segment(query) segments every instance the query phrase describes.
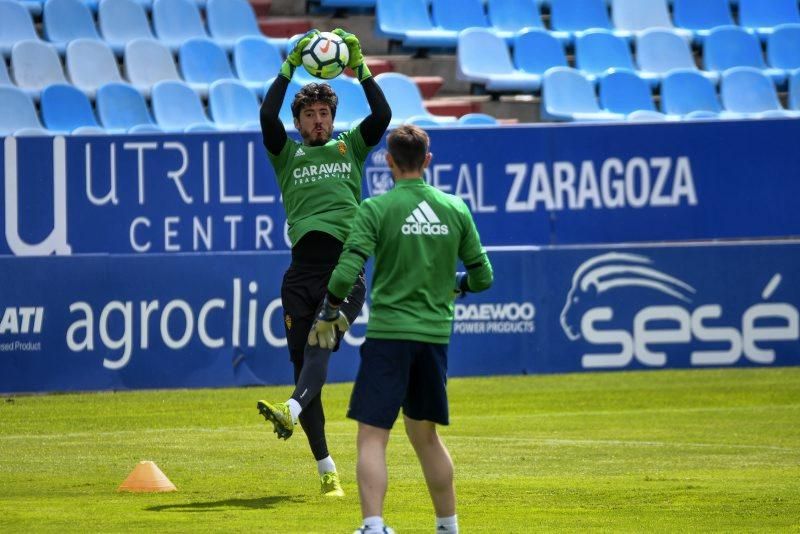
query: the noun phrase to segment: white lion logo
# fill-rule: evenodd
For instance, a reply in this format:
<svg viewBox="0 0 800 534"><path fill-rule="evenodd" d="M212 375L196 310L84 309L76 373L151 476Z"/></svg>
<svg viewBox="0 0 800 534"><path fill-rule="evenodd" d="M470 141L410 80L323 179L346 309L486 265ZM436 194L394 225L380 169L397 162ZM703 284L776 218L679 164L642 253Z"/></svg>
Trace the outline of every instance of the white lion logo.
<svg viewBox="0 0 800 534"><path fill-rule="evenodd" d="M591 258L579 266L573 275L572 284L560 315L560 323L567 337L573 342L580 338L580 320L585 310L594 303L596 298L611 289L625 287L640 287L652 289L686 302L691 302L690 295L695 293L695 289L686 283L651 267L653 261L646 257L634 254L611 252Z"/></svg>

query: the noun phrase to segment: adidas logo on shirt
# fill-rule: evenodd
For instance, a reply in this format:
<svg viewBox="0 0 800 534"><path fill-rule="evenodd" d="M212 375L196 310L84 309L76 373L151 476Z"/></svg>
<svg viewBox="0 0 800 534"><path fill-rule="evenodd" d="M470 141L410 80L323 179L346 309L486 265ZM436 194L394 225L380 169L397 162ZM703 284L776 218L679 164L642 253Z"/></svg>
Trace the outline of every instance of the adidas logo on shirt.
<svg viewBox="0 0 800 534"><path fill-rule="evenodd" d="M298 148L294 156L295 157L304 156L305 154L301 147L298 147Z"/></svg>
<svg viewBox="0 0 800 534"><path fill-rule="evenodd" d="M448 226L442 223L426 201L422 201L418 205L405 220L405 224L403 224L401 230L404 235L448 235L449 231Z"/></svg>

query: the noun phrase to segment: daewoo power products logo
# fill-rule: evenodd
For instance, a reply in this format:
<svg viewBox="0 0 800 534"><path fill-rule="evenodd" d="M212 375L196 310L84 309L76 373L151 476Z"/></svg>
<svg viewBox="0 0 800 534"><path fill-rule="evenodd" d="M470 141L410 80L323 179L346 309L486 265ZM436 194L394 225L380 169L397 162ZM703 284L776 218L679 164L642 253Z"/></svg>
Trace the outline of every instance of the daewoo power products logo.
<svg viewBox="0 0 800 534"><path fill-rule="evenodd" d="M583 353L581 362L583 368L620 368L628 366L634 359L642 365L653 367L665 366L670 355L666 349L678 350L682 344L688 350L692 366L733 365L743 357L752 362L763 364L774 364L776 351L768 345L772 342L800 342L797 306L784 302L760 302L747 307L739 318L734 319L721 303L711 303L693 307L698 292L692 285L655 267L651 258L635 254L611 252L591 258L580 265L574 274L560 318L561 326L568 340L603 349ZM767 279L761 296L764 301L771 299L779 288L783 278L779 272ZM653 301L658 294L658 301L671 300L673 304L646 305L648 300ZM624 321L622 310L633 313L631 323Z"/></svg>

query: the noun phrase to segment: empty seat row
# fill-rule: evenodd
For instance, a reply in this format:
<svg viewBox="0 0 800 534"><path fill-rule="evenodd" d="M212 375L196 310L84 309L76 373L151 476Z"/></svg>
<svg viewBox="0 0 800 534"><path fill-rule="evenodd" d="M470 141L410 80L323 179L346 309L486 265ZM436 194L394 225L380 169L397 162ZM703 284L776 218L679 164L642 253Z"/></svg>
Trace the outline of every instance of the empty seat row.
<svg viewBox="0 0 800 534"><path fill-rule="evenodd" d="M376 18L377 34L410 48L453 48L457 45L458 32L471 27L482 27L509 41L519 32L527 28L546 29L536 0L486 0L486 11L483 0L376 0ZM552 34L567 44L587 30L600 28L613 31L615 35L629 39L637 33L653 27L671 28L681 35L703 38L713 27L735 24L728 0L674 0L674 24L669 12L667 0L610 0L611 15L604 0L549 0L550 12L549 21ZM764 36L769 35L777 25L800 22L800 9L796 0L741 0L739 8L739 23L749 31Z"/></svg>
<svg viewBox="0 0 800 534"><path fill-rule="evenodd" d="M550 67L567 66L567 56L560 42L548 32L537 29L524 30L514 38L512 53L501 38L482 28L471 28L459 33L457 72L458 78L492 91L535 91L539 89L543 73ZM676 69L697 69L694 57L688 43L676 33L668 29L648 29L636 37L636 61L628 43L607 30L598 29L585 32L577 38L575 45L575 66L593 80L611 68L635 70L638 76L655 86L670 71ZM726 26L715 28L710 32L703 47L703 75L714 81L718 80L719 73L733 67L746 66L761 69L780 86L784 86L789 72L800 67L800 24L788 24L779 27L768 39L766 61L757 37L736 26Z"/></svg>
<svg viewBox="0 0 800 534"><path fill-rule="evenodd" d="M579 71L566 67L556 67L545 72L542 94L542 116L550 120L569 121L641 119L652 120L668 120L710 118L737 119L774 117L800 118L800 70L794 73L790 82L789 110L783 108L771 80L760 70L749 67L737 67L724 71L718 96L714 84L694 70L676 70L667 75L661 86L661 112L656 109L650 86L631 71L614 69L598 83L599 102L592 82Z"/></svg>
<svg viewBox="0 0 800 534"><path fill-rule="evenodd" d="M227 55L215 42L204 38L191 39L182 45L179 51L180 74L171 52L161 42L151 39L137 39L127 44L124 56L124 68L126 79L145 95L156 82L167 80L185 80L204 97L210 84L217 80L237 77L260 97L266 88L266 82L278 72L282 61L279 50L262 36L241 37L234 46L233 69ZM92 98L99 87L107 83L123 81L116 59L107 45L100 40L78 39L68 44L66 56L66 70L72 83ZM11 51L11 72L16 85L37 99L43 87L56 83L68 83L58 55L50 44L41 41L27 40L16 44ZM0 83L12 83L4 61L0 58Z"/></svg>
<svg viewBox="0 0 800 534"><path fill-rule="evenodd" d="M152 118L145 97L130 84L115 82L98 88L95 103L97 119L88 96L73 86L61 83L46 86L41 95L41 123L36 113L33 101L26 93L12 86L0 86L0 136L13 134L19 129L39 131L44 127L52 132L67 133L137 133L155 131L173 132L227 130L259 130L259 103L254 94L239 80L219 80L210 85L208 104L210 119L204 110L202 101L190 86L180 81L169 80L156 83L151 95ZM426 111L419 89L409 77L396 73L385 73L375 77L393 110L393 126L409 122L448 125L487 123L494 118L472 115L460 121L453 117L434 116ZM352 78L339 77L328 82L340 98L334 125L337 130L348 129L371 113L361 85ZM302 88L299 80L291 80L279 115L287 130L294 130L291 108L292 96Z"/></svg>
<svg viewBox="0 0 800 534"><path fill-rule="evenodd" d="M138 0L101 0L98 12L99 32L88 8L79 0L47 0L44 6L43 25L43 36L63 54L69 41L81 38L106 40L117 54L121 54L128 42L138 38L157 38L175 51L189 38L210 37L230 51L239 37L250 35L261 35L252 7L246 0L209 0L207 7L208 30L194 0L154 0L152 13L153 27L151 27L144 9ZM13 0L0 0L0 52L8 53L16 42L39 38L30 15L19 3Z"/></svg>
<svg viewBox="0 0 800 534"><path fill-rule="evenodd" d="M22 4L32 15L37 17L41 15L43 11L43 6L46 2L46 0L15 0ZM94 12L98 11L100 0L82 0L80 1ZM134 0L149 12L152 8L153 0ZM194 0L199 8L205 8L207 0Z"/></svg>

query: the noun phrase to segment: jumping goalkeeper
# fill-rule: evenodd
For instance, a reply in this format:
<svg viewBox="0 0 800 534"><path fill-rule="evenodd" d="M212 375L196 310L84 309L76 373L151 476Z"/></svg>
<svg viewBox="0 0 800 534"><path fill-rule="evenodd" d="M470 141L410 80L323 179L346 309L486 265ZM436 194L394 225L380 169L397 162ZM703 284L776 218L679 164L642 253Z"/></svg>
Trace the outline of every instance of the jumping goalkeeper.
<svg viewBox="0 0 800 534"><path fill-rule="evenodd" d="M295 125L302 138L302 143L289 139L278 115L290 81L297 67L301 65L301 51L319 31L313 30L298 41L266 94L260 113L263 141L276 174L287 216L289 237L292 244L290 265L283 278L281 290L285 328L296 387L290 399L284 403L257 402L259 411L273 426L279 438L289 439L298 421L305 432L321 478L321 493L327 496L344 496L334 461L329 454L325 433L325 419L321 397L331 352L336 350L345 328L339 330L335 343L331 347L307 346L307 339L316 314L324 298L327 283L339 257L361 200L363 166L370 149L378 144L391 120L391 109L365 63L358 37L338 28L333 32L342 37L349 50L348 67L352 68L364 90L371 112L360 124L332 139L333 128L338 102L336 93L325 83L310 83L295 95L291 107ZM365 299L365 281L361 273L342 306L343 324L353 322L359 314Z"/></svg>

